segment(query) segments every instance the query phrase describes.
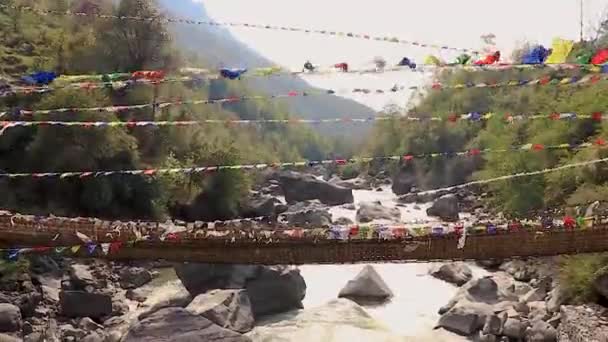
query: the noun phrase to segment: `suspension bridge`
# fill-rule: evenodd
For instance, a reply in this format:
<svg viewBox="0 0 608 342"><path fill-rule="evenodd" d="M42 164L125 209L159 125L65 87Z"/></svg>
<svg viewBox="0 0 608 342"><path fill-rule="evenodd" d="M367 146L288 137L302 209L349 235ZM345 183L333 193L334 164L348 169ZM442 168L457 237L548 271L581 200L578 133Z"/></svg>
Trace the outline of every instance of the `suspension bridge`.
<svg viewBox="0 0 608 342"><path fill-rule="evenodd" d="M503 225L489 230L493 225L461 227L457 224L416 234L412 230L400 225L367 227L355 225L341 227L347 234L332 235L332 228L304 229L289 229L278 224L267 224L263 226L235 227L228 224L221 228L213 228L192 224L164 224L148 222L135 222L107 221L84 218L40 217L16 215L5 213L0 216L0 247L9 253L68 253L73 256L103 258L117 260L160 259L170 261L184 261L229 264L331 264L369 262L420 262L442 260L479 260L601 252L608 249L608 220L596 219L585 229L562 226L555 226L548 228L533 224Z"/></svg>

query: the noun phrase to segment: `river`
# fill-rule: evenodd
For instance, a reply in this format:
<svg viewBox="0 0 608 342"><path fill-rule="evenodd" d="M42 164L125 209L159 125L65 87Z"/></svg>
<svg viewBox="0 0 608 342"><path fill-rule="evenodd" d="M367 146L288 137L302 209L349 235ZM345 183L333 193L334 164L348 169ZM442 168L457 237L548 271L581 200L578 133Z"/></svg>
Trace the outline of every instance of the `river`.
<svg viewBox="0 0 608 342"><path fill-rule="evenodd" d="M432 330L439 317L437 313L439 308L447 303L457 291L456 287L428 275L428 270L434 264L426 263L404 264L394 263L372 264L396 296L388 304L378 307L366 308L366 311L396 334L419 338L431 341L463 341L467 339L441 331ZM304 303L306 309L322 305L335 298L342 288L349 280L354 278L365 265L306 265L301 267L302 274L307 284L307 293ZM383 191L354 190L355 207L362 202L380 201L384 206L396 207L395 196L389 188L383 188ZM425 212L428 204L419 205L419 208L412 204L404 207L398 207L401 211L403 220L428 219ZM348 210L341 207L336 207L331 210L333 218L346 217L355 220L356 210ZM469 265L475 277L486 275L486 271L474 265Z"/></svg>

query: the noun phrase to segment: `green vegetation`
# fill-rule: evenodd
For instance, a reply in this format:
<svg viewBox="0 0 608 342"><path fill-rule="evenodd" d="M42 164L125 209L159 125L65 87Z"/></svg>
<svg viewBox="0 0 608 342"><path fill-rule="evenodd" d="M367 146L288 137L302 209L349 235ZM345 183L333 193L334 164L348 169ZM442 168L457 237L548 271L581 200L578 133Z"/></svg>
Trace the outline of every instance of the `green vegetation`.
<svg viewBox="0 0 608 342"><path fill-rule="evenodd" d="M608 258L607 254L592 254L588 255L583 255L562 257L562 263L560 269L560 282L564 296L574 303L580 303L596 301L599 299L599 295L595 290L593 283L596 277L607 272Z"/></svg>
<svg viewBox="0 0 608 342"><path fill-rule="evenodd" d="M331 144L303 126L269 125L263 127L210 125L197 127L98 128L92 129L31 127L8 130L0 139L0 171L9 172L139 169L157 167L183 167L320 158L324 157ZM161 69L170 72L184 66L204 66L205 54L184 56L174 45L166 27L160 20L143 22L56 16L43 16L11 10L1 9L0 16L0 72L3 77L16 76L40 70L58 71L62 74L89 74ZM123 176L82 179L0 180L0 207L21 213L92 216L115 219L162 219L172 216L188 219L228 219L238 214L240 203L250 186L249 174L237 171L213 174L176 175L157 177ZM254 94L239 82L206 81L188 83L167 83L156 86L138 86L125 89L59 90L43 95L21 95L0 99L0 109L25 108L85 107L149 103L155 100L201 99ZM104 113L57 113L33 119L67 120L189 120L220 118L266 119L289 117L288 109L272 102L249 101L233 104L207 106L186 106L112 114ZM66 10L146 17L158 16L158 11L153 0L98 0L48 1L8 0L9 4L62 11Z"/></svg>
<svg viewBox="0 0 608 342"><path fill-rule="evenodd" d="M431 113L447 118L450 114L481 113L495 113L488 121L432 122L415 123L409 122L384 122L377 125L367 147L367 152L374 155L412 154L422 154L434 152L458 152L473 149L507 149L528 144L554 145L593 142L600 137L608 137L605 123L588 119L578 120L521 120L508 124L505 119L505 114L520 115L563 113L591 114L605 109L608 104L608 97L604 91L608 82L602 80L594 85L571 86L567 85L533 86L464 89L448 89L439 92L430 90L411 111L415 113ZM477 178L486 178L553 167L572 162L607 157L606 149L588 148L571 150L563 149L526 152L516 151L483 154L474 157L432 158L417 161L404 171L416 175L419 188L432 188L454 184ZM489 184L487 188L492 206L507 214L523 216L533 210L600 199L606 192L607 178L604 165L589 167ZM443 72L436 75L441 83L448 84L504 82L514 80L539 78L548 75L557 78L587 75L582 71L538 70L485 71L473 72L460 70ZM572 56L584 47L576 46Z"/></svg>

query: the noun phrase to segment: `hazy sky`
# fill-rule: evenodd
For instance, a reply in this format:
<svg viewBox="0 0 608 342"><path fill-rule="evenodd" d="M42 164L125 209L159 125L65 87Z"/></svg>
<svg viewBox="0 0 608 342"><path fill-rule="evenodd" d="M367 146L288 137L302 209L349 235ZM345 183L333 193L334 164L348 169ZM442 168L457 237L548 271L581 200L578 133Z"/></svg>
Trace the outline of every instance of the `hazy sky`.
<svg viewBox="0 0 608 342"><path fill-rule="evenodd" d="M448 0L375 0L371 1L357 0L195 0L204 4L210 16L217 21L232 21L358 32L373 35L388 35L410 40L460 47L482 48L480 35L490 33L497 36L496 42L499 48L507 53L522 40L550 45L552 37L579 39L579 0L511 0L502 2L473 0L460 1ZM325 65L346 61L353 67L367 64L376 56L382 56L391 64L397 63L401 58L407 56L420 62L427 54L439 54L446 59L453 59L457 55L407 45L295 33L240 28L230 29L236 37L269 59L288 67L299 67L309 58L313 63ZM375 76L310 76L305 79L318 87L343 89L357 87L389 88L396 83L403 85L417 84L426 79L422 75L409 72L401 72ZM586 34L592 34L595 25L608 5L608 0L584 0ZM402 93L398 95L376 96L359 96L354 98L379 109L391 100L403 105L408 97Z"/></svg>

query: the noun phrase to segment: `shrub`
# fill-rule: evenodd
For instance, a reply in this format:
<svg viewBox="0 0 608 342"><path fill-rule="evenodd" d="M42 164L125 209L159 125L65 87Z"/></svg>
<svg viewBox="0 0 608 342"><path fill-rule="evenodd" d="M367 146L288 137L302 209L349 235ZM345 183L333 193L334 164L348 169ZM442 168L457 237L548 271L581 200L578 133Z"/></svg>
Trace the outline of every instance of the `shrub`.
<svg viewBox="0 0 608 342"><path fill-rule="evenodd" d="M598 295L594 289L593 282L598 275L605 270L604 266L608 265L608 256L605 254L591 254L587 255L564 256L560 265L559 278L565 296L575 303L588 302L592 302L597 301Z"/></svg>

